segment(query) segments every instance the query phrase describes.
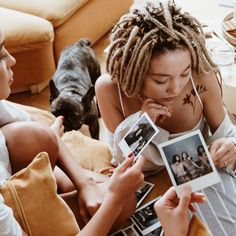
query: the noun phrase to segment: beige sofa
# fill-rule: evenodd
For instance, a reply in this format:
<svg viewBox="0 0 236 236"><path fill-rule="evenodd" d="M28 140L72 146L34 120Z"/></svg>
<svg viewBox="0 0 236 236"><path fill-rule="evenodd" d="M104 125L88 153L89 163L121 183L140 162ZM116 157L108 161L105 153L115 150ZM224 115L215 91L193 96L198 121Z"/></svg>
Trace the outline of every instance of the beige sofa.
<svg viewBox="0 0 236 236"><path fill-rule="evenodd" d="M6 39L5 42L6 47L13 55L17 61L17 65L13 68L15 81L13 85L13 92L17 92L29 90L33 93L40 92L48 83L55 69L61 50L66 46L76 41L82 37L88 37L93 44L106 33L120 17L123 14L127 11L132 3L132 0L49 0L36 0L32 1L24 0L0 0L0 28L4 31Z"/></svg>

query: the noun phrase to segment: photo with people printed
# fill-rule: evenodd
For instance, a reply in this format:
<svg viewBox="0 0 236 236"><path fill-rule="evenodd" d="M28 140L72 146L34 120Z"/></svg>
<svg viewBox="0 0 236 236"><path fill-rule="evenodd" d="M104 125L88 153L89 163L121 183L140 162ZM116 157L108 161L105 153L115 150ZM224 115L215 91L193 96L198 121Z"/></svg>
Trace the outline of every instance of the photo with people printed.
<svg viewBox="0 0 236 236"><path fill-rule="evenodd" d="M149 140L154 134L155 133L155 129L152 126L148 121L144 115L142 119L140 119L140 122L135 125L132 130L128 133L126 137L124 138L126 142L135 156L137 156L141 150L145 147L146 144Z"/></svg>
<svg viewBox="0 0 236 236"><path fill-rule="evenodd" d="M190 137L180 141L172 143L167 146L163 147L163 150L168 161L171 170L175 179L177 185L179 185L195 179L210 173L214 171L211 166L205 149L200 138L197 134Z"/></svg>
<svg viewBox="0 0 236 236"><path fill-rule="evenodd" d="M159 221L157 217L155 212L154 207L155 202L152 203L141 209L133 214L132 218L140 229L141 231L151 226L157 222Z"/></svg>

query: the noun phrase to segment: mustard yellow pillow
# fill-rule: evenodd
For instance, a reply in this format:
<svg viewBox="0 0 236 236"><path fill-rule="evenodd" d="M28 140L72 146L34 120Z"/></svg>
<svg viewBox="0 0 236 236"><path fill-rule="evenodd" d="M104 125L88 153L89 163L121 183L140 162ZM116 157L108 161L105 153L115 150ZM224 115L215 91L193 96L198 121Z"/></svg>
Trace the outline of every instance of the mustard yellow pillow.
<svg viewBox="0 0 236 236"><path fill-rule="evenodd" d="M189 229L188 236L210 236L212 235L204 223L195 215L194 214L191 220Z"/></svg>
<svg viewBox="0 0 236 236"><path fill-rule="evenodd" d="M79 228L72 212L64 201L57 193L56 181L52 171L47 153L44 152L37 155L31 163L25 168L15 174L8 180L4 184L0 189L0 193L4 196L5 204L12 208L14 216L24 231L30 236L54 235L61 236L69 235L74 236L79 232Z"/></svg>

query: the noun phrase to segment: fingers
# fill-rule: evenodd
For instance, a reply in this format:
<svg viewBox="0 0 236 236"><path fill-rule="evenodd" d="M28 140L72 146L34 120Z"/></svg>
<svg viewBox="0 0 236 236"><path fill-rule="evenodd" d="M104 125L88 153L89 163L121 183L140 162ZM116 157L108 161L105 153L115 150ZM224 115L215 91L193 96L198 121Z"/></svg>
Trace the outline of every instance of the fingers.
<svg viewBox="0 0 236 236"><path fill-rule="evenodd" d="M212 156L213 161L215 162L219 161L220 158L228 152L229 148L227 144L222 145L222 143L220 143L216 141L216 142L212 144L210 149L210 153Z"/></svg>
<svg viewBox="0 0 236 236"><path fill-rule="evenodd" d="M134 160L134 156L135 157L132 153L126 158L125 159L121 164L121 165L116 168L118 171L124 172L127 168L131 166Z"/></svg>
<svg viewBox="0 0 236 236"><path fill-rule="evenodd" d="M54 122L50 127L55 133L61 137L64 133L64 126L63 124L64 118L63 116L60 116L56 117L56 118Z"/></svg>
<svg viewBox="0 0 236 236"><path fill-rule="evenodd" d="M201 193L192 193L191 199L191 203L204 203L206 201L206 197L205 194Z"/></svg>
<svg viewBox="0 0 236 236"><path fill-rule="evenodd" d="M172 186L173 187L169 188L163 196L163 198L170 200L173 200L177 198L177 195L174 187Z"/></svg>
<svg viewBox="0 0 236 236"><path fill-rule="evenodd" d="M142 111L145 112L145 110L153 121L154 123L159 122L163 122L166 118L171 117L171 115L172 111L170 107L156 103L157 102L150 98L146 98L144 102L142 107Z"/></svg>
<svg viewBox="0 0 236 236"><path fill-rule="evenodd" d="M146 160L144 156L140 155L135 163L132 167L133 168L137 169L136 170L141 172L145 163Z"/></svg>
<svg viewBox="0 0 236 236"><path fill-rule="evenodd" d="M191 187L188 185L184 185L186 186L183 186L180 199L179 204L178 208L179 207L181 209L186 209L186 211L189 207L191 199Z"/></svg>
<svg viewBox="0 0 236 236"><path fill-rule="evenodd" d="M236 154L236 149L233 143L228 139L218 139L220 140L216 140L210 147L210 153L215 164L216 165L221 168L229 165L233 162L234 162Z"/></svg>

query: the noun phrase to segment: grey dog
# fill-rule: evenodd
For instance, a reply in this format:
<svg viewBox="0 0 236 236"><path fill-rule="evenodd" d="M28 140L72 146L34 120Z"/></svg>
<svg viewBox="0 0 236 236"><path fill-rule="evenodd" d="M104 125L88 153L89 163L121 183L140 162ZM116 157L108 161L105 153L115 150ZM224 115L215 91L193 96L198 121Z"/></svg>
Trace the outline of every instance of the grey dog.
<svg viewBox="0 0 236 236"><path fill-rule="evenodd" d="M89 125L89 130L92 137L98 139L99 135L99 125L98 121L99 113L97 104L94 98L95 94L94 83L95 85L96 80L101 74L99 62L95 55L94 51L89 46L91 42L87 39L81 39L74 44L67 47L61 52L56 72L54 74L50 82L50 96L51 112L56 116L64 116L64 120L63 124L65 128L65 131L76 130L80 129L83 124Z"/></svg>

